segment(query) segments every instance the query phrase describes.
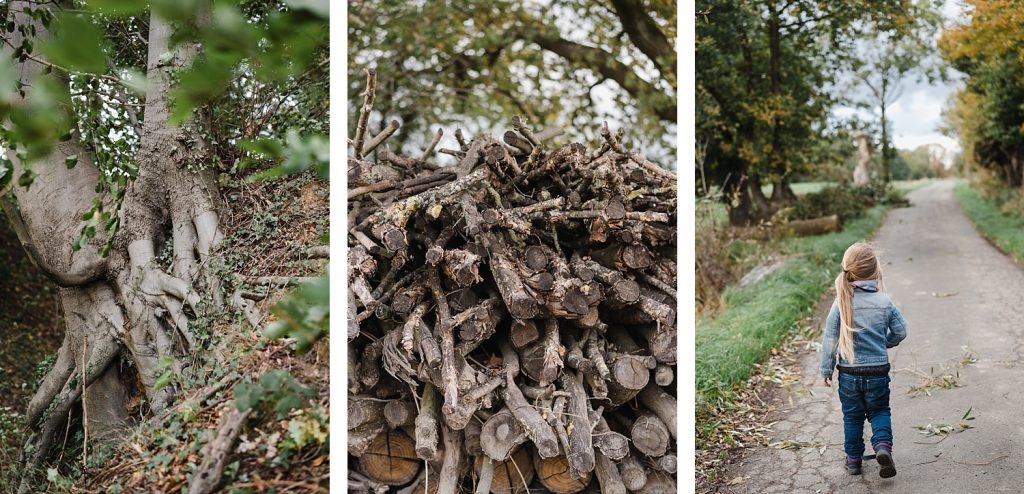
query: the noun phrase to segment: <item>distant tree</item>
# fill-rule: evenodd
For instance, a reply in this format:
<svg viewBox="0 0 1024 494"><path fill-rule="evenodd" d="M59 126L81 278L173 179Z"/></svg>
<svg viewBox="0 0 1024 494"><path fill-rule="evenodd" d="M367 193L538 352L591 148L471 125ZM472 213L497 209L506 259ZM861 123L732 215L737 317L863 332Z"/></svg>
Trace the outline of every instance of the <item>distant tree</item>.
<svg viewBox="0 0 1024 494"><path fill-rule="evenodd" d="M923 2L919 7L919 14L914 23L896 36L885 33L863 45L863 51L858 62L857 77L868 90L869 97L867 103L870 107L879 109L879 126L881 130L880 178L887 183L891 179L890 162L894 158L890 135L890 126L887 111L901 96L904 82L908 77L927 78L943 77L940 64L929 61L934 51L933 41L942 21L937 2L932 2L930 8Z"/></svg>

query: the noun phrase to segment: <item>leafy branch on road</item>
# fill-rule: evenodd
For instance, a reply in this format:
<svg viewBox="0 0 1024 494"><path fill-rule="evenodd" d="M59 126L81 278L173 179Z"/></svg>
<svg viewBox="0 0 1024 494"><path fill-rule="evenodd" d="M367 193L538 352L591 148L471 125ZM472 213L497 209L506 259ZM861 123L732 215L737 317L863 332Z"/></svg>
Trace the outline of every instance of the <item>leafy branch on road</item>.
<svg viewBox="0 0 1024 494"><path fill-rule="evenodd" d="M951 434L962 432L975 427L968 423L968 422L976 419L971 414L973 407L970 407L961 418L958 424L954 425L943 423L931 423L924 425L916 425L912 427L919 432L927 437L937 436L941 436L945 437Z"/></svg>
<svg viewBox="0 0 1024 494"><path fill-rule="evenodd" d="M977 362L977 359L971 351L965 346L963 346L964 353L960 360L952 364L943 364L937 372L932 366L927 373L915 368L909 370L914 373L919 375L922 379L916 384L909 387L907 394L914 396L923 393L931 397L931 391L938 389L952 389L961 387L961 382L960 369Z"/></svg>

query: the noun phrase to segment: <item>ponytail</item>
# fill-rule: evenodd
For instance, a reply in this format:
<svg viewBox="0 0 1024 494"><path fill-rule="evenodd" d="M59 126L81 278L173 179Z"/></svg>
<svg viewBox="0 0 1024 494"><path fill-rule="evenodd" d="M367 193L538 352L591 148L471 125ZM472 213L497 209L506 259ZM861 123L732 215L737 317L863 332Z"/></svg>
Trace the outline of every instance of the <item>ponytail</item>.
<svg viewBox="0 0 1024 494"><path fill-rule="evenodd" d="M845 252L842 262L842 270L838 275L835 281L836 294L840 317L840 328L838 342L838 350L841 357L847 362L854 362L854 333L856 329L854 325L853 303L854 293L852 282L864 280L877 280L880 289L882 284L882 274L881 263L870 244L859 242L850 246Z"/></svg>
<svg viewBox="0 0 1024 494"><path fill-rule="evenodd" d="M839 353L846 362L853 362L854 358L854 344L853 333L855 330L853 326L853 289L848 278L848 272L844 270L840 272L835 281L835 286L837 294L837 303L840 315L840 327L838 343L838 349Z"/></svg>

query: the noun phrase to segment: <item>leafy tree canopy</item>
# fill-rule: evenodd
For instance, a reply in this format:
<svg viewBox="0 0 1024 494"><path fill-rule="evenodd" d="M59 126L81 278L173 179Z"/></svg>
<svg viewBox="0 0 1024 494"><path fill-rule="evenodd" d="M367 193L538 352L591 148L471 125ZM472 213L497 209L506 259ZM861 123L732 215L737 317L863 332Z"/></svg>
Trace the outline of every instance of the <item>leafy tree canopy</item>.
<svg viewBox="0 0 1024 494"><path fill-rule="evenodd" d="M391 140L402 146L421 147L437 126L459 126L472 133L503 128L513 114L524 115L535 129L555 126L565 129L569 139L596 139L602 119L625 127L629 137L659 150L658 154L666 157L674 154L676 101L676 3L660 0L554 0L547 2L482 1L440 2L356 1L349 3L349 101L359 101L365 69L375 68L378 75L376 126L384 127L381 115L398 116L404 130ZM357 108L353 105L348 124L354 128Z"/></svg>
<svg viewBox="0 0 1024 494"><path fill-rule="evenodd" d="M1024 68L1024 13L1017 2L1006 0L968 0L966 20L946 28L940 41L943 57L967 76L965 87L952 100L945 114L948 132L958 135L965 150L967 163L992 169L1007 184L1015 187L1024 185Z"/></svg>
<svg viewBox="0 0 1024 494"><path fill-rule="evenodd" d="M847 86L837 82L865 63L859 59L858 41L866 37L885 35L894 41L916 35L917 18L935 8L934 2L915 2L908 0L870 2L855 0L833 2L764 0L749 2L730 0L711 0L697 3L696 77L697 141L706 150L699 171L725 190L733 222L747 223L768 217L778 204L794 197L787 184L794 175L806 174L825 159L831 146L815 144L841 133L831 112L838 104L852 104ZM761 192L762 181L776 184L770 204Z"/></svg>

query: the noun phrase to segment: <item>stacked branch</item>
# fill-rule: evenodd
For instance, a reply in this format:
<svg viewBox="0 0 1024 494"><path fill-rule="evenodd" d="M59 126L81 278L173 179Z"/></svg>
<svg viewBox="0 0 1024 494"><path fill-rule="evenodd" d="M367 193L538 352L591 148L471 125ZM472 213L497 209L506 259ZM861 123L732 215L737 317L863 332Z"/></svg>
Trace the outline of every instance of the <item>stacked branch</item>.
<svg viewBox="0 0 1024 494"><path fill-rule="evenodd" d="M544 144L556 131L534 132L520 117L500 140L482 134L470 140L457 131L458 148L437 150L458 160L447 167L435 162L440 130L424 152L402 156L385 147L399 124L393 123L369 138L368 123L376 77L371 71L348 163L349 193L349 452L356 467L352 481L366 492L438 492L517 493L536 488L557 493L643 491L650 481L674 483L676 441L674 383L676 349L675 176L622 145L621 135L603 127L603 144L595 150L579 144L555 147Z"/></svg>

